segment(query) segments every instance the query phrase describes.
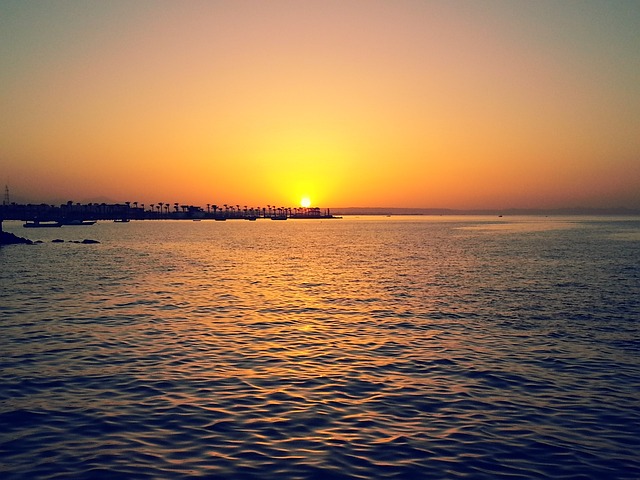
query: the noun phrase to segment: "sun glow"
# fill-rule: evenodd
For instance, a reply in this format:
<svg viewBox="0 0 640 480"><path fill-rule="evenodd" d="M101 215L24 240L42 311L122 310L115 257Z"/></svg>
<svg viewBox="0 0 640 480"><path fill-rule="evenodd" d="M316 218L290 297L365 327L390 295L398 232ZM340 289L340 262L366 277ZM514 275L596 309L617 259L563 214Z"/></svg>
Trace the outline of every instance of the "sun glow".
<svg viewBox="0 0 640 480"><path fill-rule="evenodd" d="M303 197L300 202L301 206L305 208L309 208L311 205L311 201L309 197Z"/></svg>

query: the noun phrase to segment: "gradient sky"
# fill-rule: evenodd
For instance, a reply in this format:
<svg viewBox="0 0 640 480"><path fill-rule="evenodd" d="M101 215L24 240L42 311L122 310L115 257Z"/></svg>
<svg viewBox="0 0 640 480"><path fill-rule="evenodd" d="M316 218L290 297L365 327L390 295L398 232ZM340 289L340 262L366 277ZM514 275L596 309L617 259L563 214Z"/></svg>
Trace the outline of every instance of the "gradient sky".
<svg viewBox="0 0 640 480"><path fill-rule="evenodd" d="M42 1L0 1L0 183L7 183L13 195L31 203L59 200L91 201L100 197L117 201L296 206L304 195L321 207L364 206L458 208L640 207L640 3L636 1L454 1L378 1L372 0L274 1Z"/></svg>

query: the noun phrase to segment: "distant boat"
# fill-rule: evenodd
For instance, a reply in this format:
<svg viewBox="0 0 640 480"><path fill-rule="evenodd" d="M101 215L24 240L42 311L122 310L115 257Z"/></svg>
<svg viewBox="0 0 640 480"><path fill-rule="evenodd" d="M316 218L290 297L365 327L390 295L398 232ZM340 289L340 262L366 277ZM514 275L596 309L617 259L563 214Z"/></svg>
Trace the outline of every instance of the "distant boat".
<svg viewBox="0 0 640 480"><path fill-rule="evenodd" d="M116 219L115 218L114 223L127 223L131 221L127 218L122 218L124 219Z"/></svg>
<svg viewBox="0 0 640 480"><path fill-rule="evenodd" d="M24 229L25 228L55 228L63 226L58 222L53 222L49 221L45 222L34 221L32 222L27 222L23 224Z"/></svg>
<svg viewBox="0 0 640 480"><path fill-rule="evenodd" d="M73 220L66 222L62 222L62 225L69 226L86 226L93 225L97 222L95 221L88 221L77 220Z"/></svg>

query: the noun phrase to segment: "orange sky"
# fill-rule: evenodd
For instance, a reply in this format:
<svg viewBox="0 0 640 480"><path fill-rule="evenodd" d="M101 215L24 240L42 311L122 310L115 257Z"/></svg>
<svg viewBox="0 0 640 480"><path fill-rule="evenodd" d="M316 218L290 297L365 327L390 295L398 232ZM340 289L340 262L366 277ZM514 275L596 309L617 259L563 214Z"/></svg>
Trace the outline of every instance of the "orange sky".
<svg viewBox="0 0 640 480"><path fill-rule="evenodd" d="M29 202L107 199L117 201L296 206L304 195L322 207L370 206L455 208L602 207L623 206L640 209L640 25L640 2L472 1L114 1L4 2L0 3L0 183L7 183L13 195Z"/></svg>

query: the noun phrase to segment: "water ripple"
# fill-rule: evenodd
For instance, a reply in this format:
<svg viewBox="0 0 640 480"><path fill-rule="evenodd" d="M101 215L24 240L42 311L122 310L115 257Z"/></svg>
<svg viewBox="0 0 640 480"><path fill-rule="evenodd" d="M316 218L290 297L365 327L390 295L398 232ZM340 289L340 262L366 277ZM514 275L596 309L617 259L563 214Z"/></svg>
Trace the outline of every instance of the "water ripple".
<svg viewBox="0 0 640 480"><path fill-rule="evenodd" d="M240 478L356 479L475 478L640 479L638 332L640 314L639 245L633 239L616 234L615 223L564 222L561 228L546 228L543 220L532 230L486 228L488 224L470 219L432 222L419 220L381 221L233 225L132 223L123 238L118 225L100 225L101 243L90 250L64 244L42 244L26 255L6 248L0 252L0 466L3 478Z"/></svg>

